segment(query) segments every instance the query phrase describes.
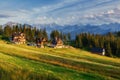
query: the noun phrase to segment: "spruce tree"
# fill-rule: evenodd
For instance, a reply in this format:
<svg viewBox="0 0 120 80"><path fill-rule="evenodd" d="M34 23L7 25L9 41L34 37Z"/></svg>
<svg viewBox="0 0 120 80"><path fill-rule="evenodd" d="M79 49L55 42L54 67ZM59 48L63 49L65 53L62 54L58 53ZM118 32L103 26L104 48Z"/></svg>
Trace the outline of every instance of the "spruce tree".
<svg viewBox="0 0 120 80"><path fill-rule="evenodd" d="M43 39L44 37L47 41L48 39L48 35L45 28L43 30Z"/></svg>
<svg viewBox="0 0 120 80"><path fill-rule="evenodd" d="M7 26L4 27L4 36L8 38L12 35L12 31L11 27L7 25Z"/></svg>
<svg viewBox="0 0 120 80"><path fill-rule="evenodd" d="M1 24L0 27L0 35L3 35L3 30Z"/></svg>
<svg viewBox="0 0 120 80"><path fill-rule="evenodd" d="M107 54L105 55L112 57L113 57L111 49L110 43L107 43L106 46L106 52Z"/></svg>
<svg viewBox="0 0 120 80"><path fill-rule="evenodd" d="M55 39L56 37L59 38L60 38L60 34L58 30L53 30L50 35L51 39Z"/></svg>

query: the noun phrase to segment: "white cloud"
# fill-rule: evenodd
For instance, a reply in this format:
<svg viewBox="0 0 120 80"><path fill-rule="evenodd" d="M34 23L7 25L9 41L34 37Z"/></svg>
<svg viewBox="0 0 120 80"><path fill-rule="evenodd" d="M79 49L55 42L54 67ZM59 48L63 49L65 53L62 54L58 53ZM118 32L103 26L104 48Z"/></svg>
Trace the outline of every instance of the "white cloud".
<svg viewBox="0 0 120 80"><path fill-rule="evenodd" d="M114 10L110 10L106 13L109 14L114 14Z"/></svg>
<svg viewBox="0 0 120 80"><path fill-rule="evenodd" d="M91 14L87 15L89 14L83 16L82 19L86 21L83 22L88 22L88 23L92 22L92 24L96 24L96 23L99 24L111 23L115 23L114 22L120 23L120 10L116 8L111 10L110 10L103 12L102 12ZM97 23L97 22L98 22L99 23Z"/></svg>

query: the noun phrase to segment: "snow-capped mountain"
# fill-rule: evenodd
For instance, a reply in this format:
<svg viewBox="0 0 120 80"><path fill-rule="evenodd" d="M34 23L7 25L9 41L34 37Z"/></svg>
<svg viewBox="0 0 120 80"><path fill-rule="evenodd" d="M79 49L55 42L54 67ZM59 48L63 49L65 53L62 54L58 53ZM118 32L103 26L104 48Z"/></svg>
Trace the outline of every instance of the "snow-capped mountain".
<svg viewBox="0 0 120 80"><path fill-rule="evenodd" d="M54 23L52 24L32 24L34 25L24 24L25 25L31 27L35 27L39 29L44 29L44 27L47 31L49 35L51 31L54 30L59 30L60 32L69 33L67 32L71 33L72 38L75 38L76 35L80 33L86 33L84 32L88 33L87 32L95 34L105 34L109 32L115 32L120 31L120 23L112 23L108 24L96 25L91 25L89 24L85 25L79 24L81 25L59 25ZM4 25L3 26L7 25L11 26L20 25L19 23L9 22Z"/></svg>
<svg viewBox="0 0 120 80"><path fill-rule="evenodd" d="M22 24L14 22L7 22L6 24L2 25L3 28L8 25L11 27L15 26L19 26L18 27L20 26L23 27L24 26L33 28L33 26L28 24Z"/></svg>
<svg viewBox="0 0 120 80"><path fill-rule="evenodd" d="M8 25L11 27L14 26L19 25L19 23L13 22L8 22L2 26L4 27Z"/></svg>
<svg viewBox="0 0 120 80"><path fill-rule="evenodd" d="M61 26L56 24L52 24L38 25L33 25L36 26L38 28L46 28L47 32L49 33L53 30L58 30L63 32L66 33L70 32L73 37L76 37L74 36L80 33L84 33L87 32L95 34L105 34L109 32L115 32L120 31L120 24L118 23L112 23L110 24L96 25L88 25L90 24L86 25L67 25Z"/></svg>

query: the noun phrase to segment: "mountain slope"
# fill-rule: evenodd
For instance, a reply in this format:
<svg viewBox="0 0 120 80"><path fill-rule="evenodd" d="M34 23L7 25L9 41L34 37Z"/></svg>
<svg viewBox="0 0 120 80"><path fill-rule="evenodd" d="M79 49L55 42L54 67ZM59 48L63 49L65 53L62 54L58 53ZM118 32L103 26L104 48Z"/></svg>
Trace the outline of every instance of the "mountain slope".
<svg viewBox="0 0 120 80"><path fill-rule="evenodd" d="M45 48L43 49L31 47L23 45L18 45L8 44L4 43L6 42L0 41L0 60L1 64L0 67L0 71L2 75L2 77L0 77L0 80L9 80L9 78L11 78L13 80L19 79L26 80L32 80L33 77L36 80L77 80L89 80L87 79L94 80L104 80L108 79L113 80L120 79L120 75L119 77L120 71L120 59L118 59L110 58L93 54L90 53L85 51L72 48L73 49L59 49ZM8 78L5 77L5 73L6 74L11 76L7 76ZM16 74L20 74L18 76L14 75Z"/></svg>

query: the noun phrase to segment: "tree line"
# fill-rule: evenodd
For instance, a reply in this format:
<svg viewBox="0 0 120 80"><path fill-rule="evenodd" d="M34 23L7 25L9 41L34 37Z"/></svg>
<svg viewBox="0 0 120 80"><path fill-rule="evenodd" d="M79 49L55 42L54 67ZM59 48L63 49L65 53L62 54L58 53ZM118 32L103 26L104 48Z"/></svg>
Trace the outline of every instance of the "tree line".
<svg viewBox="0 0 120 80"><path fill-rule="evenodd" d="M50 35L49 36L45 28L43 29L38 29L38 28L26 25L20 25L12 26L12 27L8 25L7 25L3 28L4 27L0 26L0 35L2 35L2 39L8 40L9 42L9 38L10 38L12 34L16 32L17 33L21 32L24 33L26 38L27 42L35 42L36 38L44 38L48 41L50 41L56 38L57 36L57 38L61 38L66 45L67 43L65 42L70 41L71 38L70 33L66 33L60 32L57 30L55 30L51 31Z"/></svg>

